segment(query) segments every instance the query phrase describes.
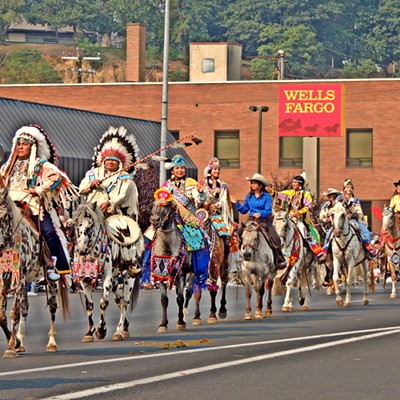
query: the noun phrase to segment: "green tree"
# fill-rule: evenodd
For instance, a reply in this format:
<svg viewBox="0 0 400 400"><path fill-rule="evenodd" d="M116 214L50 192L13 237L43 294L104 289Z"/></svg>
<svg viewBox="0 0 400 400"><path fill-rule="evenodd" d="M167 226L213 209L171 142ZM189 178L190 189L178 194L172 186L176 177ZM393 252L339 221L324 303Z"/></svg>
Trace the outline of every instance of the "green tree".
<svg viewBox="0 0 400 400"><path fill-rule="evenodd" d="M17 22L21 19L20 15L24 8L25 4L25 0L0 0L0 41L4 41L6 32L12 23Z"/></svg>

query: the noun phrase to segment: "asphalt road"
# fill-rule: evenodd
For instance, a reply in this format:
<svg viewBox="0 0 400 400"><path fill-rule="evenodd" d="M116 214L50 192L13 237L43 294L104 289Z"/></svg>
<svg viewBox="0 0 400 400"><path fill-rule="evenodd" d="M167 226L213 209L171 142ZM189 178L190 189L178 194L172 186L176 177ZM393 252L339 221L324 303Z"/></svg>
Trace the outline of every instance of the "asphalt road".
<svg viewBox="0 0 400 400"><path fill-rule="evenodd" d="M359 399L367 400L398 399L400 391L399 371L400 363L400 299L390 300L388 290L385 294L380 284L370 297L370 305L361 305L361 288L355 286L351 308L338 308L333 297L326 296L325 291L312 291L311 311L302 313L299 306L291 313L283 313L280 309L283 303L283 297L274 297L273 316L260 320L244 321L244 291L242 287L228 287L228 318L215 325L206 325L209 303L208 293L204 293L202 301L202 326L192 327L189 320L185 333L176 331L176 305L174 296L170 295L169 333L162 335L156 333L161 316L158 290L140 292L138 308L129 316L131 338L116 342L112 341L112 334L118 320L116 307L111 301L108 316L108 333L105 340L82 344L81 340L86 330L86 320L79 294L71 295L71 319L66 322L56 318L58 353L46 353L48 322L48 313L44 306L44 294L30 298L30 312L27 324L26 352L13 359L0 358L0 399L80 399L85 398L108 399L112 398L137 400L155 398L170 399L185 398L193 400L210 398L231 400L265 398L277 400L296 399L318 400L323 399ZM3 335L0 340L0 354L7 348ZM98 306L95 312L95 322L99 319Z"/></svg>

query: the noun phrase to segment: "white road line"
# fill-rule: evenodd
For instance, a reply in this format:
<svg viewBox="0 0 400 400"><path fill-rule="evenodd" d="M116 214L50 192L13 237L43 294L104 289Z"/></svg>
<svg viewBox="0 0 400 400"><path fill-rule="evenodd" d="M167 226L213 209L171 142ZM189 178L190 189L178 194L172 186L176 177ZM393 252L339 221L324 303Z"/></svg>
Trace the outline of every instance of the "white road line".
<svg viewBox="0 0 400 400"><path fill-rule="evenodd" d="M163 381L176 378L181 378L185 376L192 375L213 370L237 366L274 358L312 351L335 346L352 343L365 340L373 339L378 337L400 333L400 327L392 330L384 330L379 332L362 336L339 340L326 343L303 347L296 349L277 352L275 353L262 355L245 359L213 364L201 367L173 373L165 374L147 378L135 380L127 382L97 387L63 395L53 396L41 400L72 400L84 398L89 396L93 396L131 388L141 385Z"/></svg>
<svg viewBox="0 0 400 400"><path fill-rule="evenodd" d="M391 327L351 331L334 333L317 335L273 340L229 345L191 349L187 349L176 351L131 356L108 359L104 359L93 361L87 361L83 362L57 365L27 369L1 372L0 377L27 374L31 374L36 372L51 371L70 368L91 366L96 365L103 365L105 361L107 364L117 362L124 362L132 360L137 360L145 358L153 358L178 355L182 355L201 352L247 347L272 344L292 342L325 338L334 337L363 334L375 332L379 332L392 331L400 329L400 326Z"/></svg>

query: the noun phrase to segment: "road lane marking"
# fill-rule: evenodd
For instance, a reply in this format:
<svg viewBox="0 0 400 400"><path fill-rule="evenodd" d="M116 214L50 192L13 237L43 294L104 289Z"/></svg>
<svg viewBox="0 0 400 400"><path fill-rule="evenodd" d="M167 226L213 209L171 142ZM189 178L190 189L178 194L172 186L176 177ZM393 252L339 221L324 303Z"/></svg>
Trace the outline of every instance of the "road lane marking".
<svg viewBox="0 0 400 400"><path fill-rule="evenodd" d="M149 384L201 373L213 370L220 370L223 368L228 368L279 357L288 356L301 353L318 350L330 347L372 339L397 333L400 333L400 328L388 331L385 327L383 331L362 336L339 340L321 344L313 345L295 349L282 351L270 354L266 354L245 359L237 360L204 366L187 370L140 379L127 382L102 386L66 394L53 396L41 399L42 400L74 400L84 398L89 396L93 396L131 388L141 385Z"/></svg>
<svg viewBox="0 0 400 400"><path fill-rule="evenodd" d="M31 374L36 372L51 371L70 368L83 367L97 365L103 365L105 361L106 363L123 362L133 360L137 360L145 358L153 358L187 354L194 353L230 349L263 345L301 341L317 339L370 333L375 332L395 331L400 330L400 326L395 326L393 327L379 328L353 331L341 332L326 334L308 336L264 341L247 343L218 346L194 349L187 349L175 351L158 353L129 356L109 359L104 359L93 361L88 361L76 363L57 365L19 370L0 372L0 378L6 376L12 376L26 374Z"/></svg>

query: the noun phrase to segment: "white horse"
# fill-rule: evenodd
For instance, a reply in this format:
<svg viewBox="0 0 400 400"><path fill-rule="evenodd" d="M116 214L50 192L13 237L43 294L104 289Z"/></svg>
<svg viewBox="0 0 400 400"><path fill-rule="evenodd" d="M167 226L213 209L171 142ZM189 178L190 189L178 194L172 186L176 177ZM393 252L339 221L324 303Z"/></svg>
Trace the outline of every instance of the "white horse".
<svg viewBox="0 0 400 400"><path fill-rule="evenodd" d="M362 277L363 285L363 304L367 305L369 302L367 298L368 286L368 261L366 252L363 247L362 242L355 228L348 219L346 209L341 202L337 202L332 209L332 220L333 228L332 243L333 265L334 268L333 277L335 287L336 301L337 305L348 307L351 305L351 286L356 275ZM340 273L345 275L345 280L344 284L346 292L346 297L343 303L340 293L339 284L341 281Z"/></svg>
<svg viewBox="0 0 400 400"><path fill-rule="evenodd" d="M396 287L396 271L399 271L400 259L400 216L398 213L394 213L393 209L389 208L384 208L382 215L382 235L384 238L384 246L386 262L385 265L385 272L386 270L386 265L389 265L391 275L392 289L390 296L391 300L397 298Z"/></svg>
<svg viewBox="0 0 400 400"><path fill-rule="evenodd" d="M319 267L316 257L304 240L294 221L291 220L285 211L279 211L275 214L273 224L282 242L282 249L284 253L288 258L288 268L282 273L287 276L286 285L286 293L283 306L281 311L288 312L293 311L293 298L291 293L293 288L299 286L299 301L302 311L309 311L310 305L311 286L319 291L322 285ZM277 278L276 283L281 282Z"/></svg>
<svg viewBox="0 0 400 400"><path fill-rule="evenodd" d="M263 297L265 293L266 283L268 283L268 294L267 305L265 313L267 316L272 314L272 287L276 273L273 250L264 235L258 223L250 220L244 224L244 228L242 236L242 244L240 250L241 262L238 271L240 278L245 287L246 293L246 307L245 320L251 320L251 300L252 290L251 285L253 284L256 295L256 304L255 319L263 319Z"/></svg>

